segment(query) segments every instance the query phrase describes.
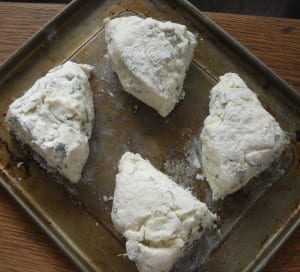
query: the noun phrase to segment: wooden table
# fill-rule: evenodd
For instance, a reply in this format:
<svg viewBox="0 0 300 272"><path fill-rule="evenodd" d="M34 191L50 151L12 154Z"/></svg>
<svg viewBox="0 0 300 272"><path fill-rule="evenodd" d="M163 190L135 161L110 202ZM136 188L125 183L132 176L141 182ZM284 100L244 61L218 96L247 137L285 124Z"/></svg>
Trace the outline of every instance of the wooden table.
<svg viewBox="0 0 300 272"><path fill-rule="evenodd" d="M206 13L215 21L268 65L300 92L300 20L295 20L239 15L216 13ZM73 265L44 233L35 224L28 216L8 195L4 190L0 187L0 271L28 271L66 272L77 271ZM63 8L64 4L45 4L11 3L0 2L0 62L4 61L12 53L36 31ZM266 267L265 272L281 272L300 271L300 229L298 229L279 251Z"/></svg>

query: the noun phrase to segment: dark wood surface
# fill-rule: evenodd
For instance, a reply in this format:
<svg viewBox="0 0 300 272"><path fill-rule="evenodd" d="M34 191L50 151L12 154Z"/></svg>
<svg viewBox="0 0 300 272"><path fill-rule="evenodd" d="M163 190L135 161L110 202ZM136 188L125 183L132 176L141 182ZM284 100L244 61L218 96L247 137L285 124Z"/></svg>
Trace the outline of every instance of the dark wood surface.
<svg viewBox="0 0 300 272"><path fill-rule="evenodd" d="M295 20L216 13L206 13L210 17L263 61L300 92L300 20ZM8 195L0 186L0 272L15 271L30 272L34 271L65 272L77 271L73 265L46 235L35 224L29 217ZM63 8L64 4L40 4L0 2L0 63L6 59L36 31ZM300 229L298 229L282 247L269 263L264 271L269 272L300 272Z"/></svg>
<svg viewBox="0 0 300 272"><path fill-rule="evenodd" d="M193 3L199 8L206 11L230 12L232 13L247 14L265 16L282 17L295 18L299 18L300 4L299 0L250 0L232 0L228 1L208 0L189 0Z"/></svg>

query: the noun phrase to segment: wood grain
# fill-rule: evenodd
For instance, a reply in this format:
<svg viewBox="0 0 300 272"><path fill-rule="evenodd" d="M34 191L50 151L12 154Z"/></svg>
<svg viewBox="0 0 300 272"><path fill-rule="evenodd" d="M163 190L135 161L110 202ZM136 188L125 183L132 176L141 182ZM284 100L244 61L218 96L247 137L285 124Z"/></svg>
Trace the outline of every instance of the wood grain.
<svg viewBox="0 0 300 272"><path fill-rule="evenodd" d="M48 237L29 217L22 209L18 207L16 203L12 200L4 189L0 187L0 272L13 271L27 271L25 272L33 271L66 272L77 271L73 264L71 262L57 247Z"/></svg>
<svg viewBox="0 0 300 272"><path fill-rule="evenodd" d="M40 28L44 25L66 5L62 4L42 4L20 3L16 3L0 2L0 62L2 62L21 45L27 40Z"/></svg>
<svg viewBox="0 0 300 272"><path fill-rule="evenodd" d="M244 15L240 16L232 14L207 13L212 19L226 31L240 42L253 53L300 92L300 20L252 16Z"/></svg>
<svg viewBox="0 0 300 272"><path fill-rule="evenodd" d="M281 19L217 13L206 13L215 21L285 79L299 91L300 87L300 21L296 20ZM0 271L14 271L18 272L47 271L71 272L77 270L68 259L25 213L15 203L1 187L0 190ZM6 59L36 31L63 8L63 4L33 4L0 2L0 62ZM300 228L292 235L266 267L265 272L293 272L300 271Z"/></svg>

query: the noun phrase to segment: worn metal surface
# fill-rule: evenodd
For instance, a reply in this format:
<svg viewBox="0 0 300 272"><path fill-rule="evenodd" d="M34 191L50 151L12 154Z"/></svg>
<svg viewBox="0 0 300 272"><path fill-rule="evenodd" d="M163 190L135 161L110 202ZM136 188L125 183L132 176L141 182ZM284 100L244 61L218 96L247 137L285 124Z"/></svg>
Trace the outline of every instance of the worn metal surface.
<svg viewBox="0 0 300 272"><path fill-rule="evenodd" d="M300 97L286 84L218 28L210 21L185 1L128 1L85 1L77 0L6 62L0 69L0 163L1 183L81 268L87 271L135 271L135 266L125 258L117 255L124 253L124 240L114 231L110 218L111 202L104 201L103 197L112 196L114 188L114 177L117 171L117 162L125 150L139 152L156 166L185 186L192 186L194 193L220 215L219 232L207 233L174 267L174 271L204 271L250 271L260 269L276 248L299 222L299 196L300 188L299 165L299 147L295 139L295 131L300 128ZM57 180L42 170L9 134L4 123L5 114L10 103L32 85L34 81L46 73L50 68L68 59L94 65L95 69L91 82L95 106L95 124L90 146L90 155L79 184L71 185ZM277 162L243 189L222 201L212 203L207 183L194 178L199 171L196 158L199 153L198 139L203 121L208 113L209 92L219 76L229 71L237 72L258 95L263 104L274 116L292 139L291 145ZM186 97L167 118L163 119L154 111L123 91L107 60L102 20L108 16L124 16L135 14L182 23L198 35L199 43L185 82Z"/></svg>

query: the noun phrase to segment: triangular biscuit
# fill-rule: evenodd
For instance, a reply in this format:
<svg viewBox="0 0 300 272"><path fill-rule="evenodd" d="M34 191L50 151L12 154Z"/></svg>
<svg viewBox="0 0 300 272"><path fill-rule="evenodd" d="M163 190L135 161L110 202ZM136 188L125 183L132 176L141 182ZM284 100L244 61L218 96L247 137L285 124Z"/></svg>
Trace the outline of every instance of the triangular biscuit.
<svg viewBox="0 0 300 272"><path fill-rule="evenodd" d="M39 155L45 160L48 166L57 171L72 182L76 182L80 179L82 170L86 162L89 152L89 148L88 141L91 136L94 118L94 110L92 93L90 89L89 77L92 70L92 66L84 64L79 64L69 61L64 64L52 69L43 77L36 81L32 87L21 97L17 99L11 104L7 113L6 120L9 130L22 142L28 145Z"/></svg>
<svg viewBox="0 0 300 272"><path fill-rule="evenodd" d="M145 19L135 16L117 18L112 20L105 19L105 36L108 53L111 59L113 69L117 74L125 91L131 94L156 110L164 117L168 115L173 109L178 101L184 97L183 84L187 69L191 62L196 44L195 36L187 30L186 26L170 22L162 22L149 18Z"/></svg>
<svg viewBox="0 0 300 272"><path fill-rule="evenodd" d="M281 154L287 142L286 136L272 115L265 110L254 93L250 90L242 79L236 74L232 73L228 73L220 77L220 82L211 90L211 94L209 108L209 116L205 119L203 129L201 133L202 150L201 154L202 166L207 180L212 190L213 199L221 199L245 186L250 179L265 170L271 163L276 158Z"/></svg>
<svg viewBox="0 0 300 272"><path fill-rule="evenodd" d="M208 209L206 205L193 196L191 192L181 187L161 172L152 166L148 160L144 160L140 155L126 152L122 157L119 163L119 172L116 177L116 186L114 196L112 212L112 220L117 231L127 238L126 247L128 257L136 262L139 271L143 272L158 271L168 272L177 258L183 254L184 246L190 244L201 236L204 229L212 227L216 218Z"/></svg>

